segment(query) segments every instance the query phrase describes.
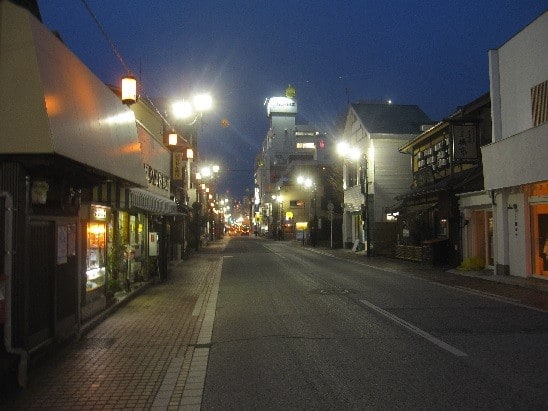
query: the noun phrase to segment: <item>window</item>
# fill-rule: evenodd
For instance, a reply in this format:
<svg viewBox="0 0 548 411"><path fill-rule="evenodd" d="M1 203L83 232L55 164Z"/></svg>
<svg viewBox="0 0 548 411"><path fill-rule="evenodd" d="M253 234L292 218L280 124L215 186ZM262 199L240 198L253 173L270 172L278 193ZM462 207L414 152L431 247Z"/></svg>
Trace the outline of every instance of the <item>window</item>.
<svg viewBox="0 0 548 411"><path fill-rule="evenodd" d="M347 172L347 186L348 188L356 186L358 184L358 180L357 176L358 174L357 165L354 163L348 163L346 164Z"/></svg>
<svg viewBox="0 0 548 411"><path fill-rule="evenodd" d="M548 80L531 88L532 117L533 127L546 123L548 120Z"/></svg>

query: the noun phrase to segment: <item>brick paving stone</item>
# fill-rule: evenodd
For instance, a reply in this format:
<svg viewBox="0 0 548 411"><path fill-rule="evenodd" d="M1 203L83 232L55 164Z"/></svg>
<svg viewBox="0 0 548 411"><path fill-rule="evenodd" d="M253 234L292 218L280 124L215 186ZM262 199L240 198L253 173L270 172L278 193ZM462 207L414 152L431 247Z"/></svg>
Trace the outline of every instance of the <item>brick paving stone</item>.
<svg viewBox="0 0 548 411"><path fill-rule="evenodd" d="M17 392L0 404L0 409L151 409L156 399L160 409L179 409L187 405L200 406L206 364L200 364L203 374L201 387L192 386L195 397L182 403L186 380L189 375L195 351L191 344L197 343L216 275L220 275L220 267L223 251L228 238L208 245L206 252L196 254L190 259L171 266L168 278L165 282L149 286L86 332L79 340L58 349L51 355L41 360L30 369L28 387Z"/></svg>

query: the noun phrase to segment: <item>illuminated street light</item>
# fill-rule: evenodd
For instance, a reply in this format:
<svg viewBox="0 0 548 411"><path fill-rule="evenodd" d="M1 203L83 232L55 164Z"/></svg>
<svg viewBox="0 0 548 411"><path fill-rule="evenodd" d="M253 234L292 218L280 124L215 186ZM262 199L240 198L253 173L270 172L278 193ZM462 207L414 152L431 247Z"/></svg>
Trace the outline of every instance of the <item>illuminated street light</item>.
<svg viewBox="0 0 548 411"><path fill-rule="evenodd" d="M199 117L206 111L210 110L212 108L213 102L211 95L203 93L193 97L192 102L183 99L173 102L171 107L171 111L175 119L180 120L191 120L189 124L194 124Z"/></svg>
<svg viewBox="0 0 548 411"><path fill-rule="evenodd" d="M212 171L210 167L204 166L201 170L201 175L203 178L207 178L211 177L212 173Z"/></svg>
<svg viewBox="0 0 548 411"><path fill-rule="evenodd" d="M176 119L181 120L187 119L191 117L192 116L194 111L191 103L187 101L183 100L181 101L177 101L172 104L172 113Z"/></svg>
<svg viewBox="0 0 548 411"><path fill-rule="evenodd" d="M337 152L341 157L346 158L352 161L356 161L360 158L361 154L360 150L356 147L349 145L346 141L342 141L337 144Z"/></svg>
<svg viewBox="0 0 548 411"><path fill-rule="evenodd" d="M203 93L199 94L194 97L194 106L197 111L201 112L210 110L212 107L212 100L213 102L211 95Z"/></svg>

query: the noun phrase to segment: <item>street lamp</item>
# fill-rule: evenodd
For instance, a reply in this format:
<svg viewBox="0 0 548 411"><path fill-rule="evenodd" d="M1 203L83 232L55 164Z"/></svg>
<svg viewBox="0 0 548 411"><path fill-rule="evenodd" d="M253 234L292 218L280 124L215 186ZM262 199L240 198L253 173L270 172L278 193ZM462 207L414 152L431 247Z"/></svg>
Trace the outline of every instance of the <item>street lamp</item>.
<svg viewBox="0 0 548 411"><path fill-rule="evenodd" d="M174 101L171 105L171 113L176 120L184 122L183 126L194 126L199 118L202 123L201 125L203 129L203 113L210 110L212 108L213 102L211 95L204 93L195 95L191 100L182 100ZM193 141L193 137L191 132L190 141L191 145L197 146L197 141Z"/></svg>
<svg viewBox="0 0 548 411"><path fill-rule="evenodd" d="M368 161L367 154L362 154L358 148L352 146L343 140L337 146L337 152L343 159L355 162L359 167L359 182L364 198L364 202L362 206L362 218L365 222L366 248L366 256L370 258L371 252L371 234L370 225L369 196L368 165ZM345 190L348 187L344 186Z"/></svg>
<svg viewBox="0 0 548 411"><path fill-rule="evenodd" d="M194 96L192 101L184 100L179 100L172 103L171 110L174 117L178 120L185 120L192 119L188 125L194 124L198 118L202 116L204 111L209 111L212 107L213 100L211 95L203 93Z"/></svg>

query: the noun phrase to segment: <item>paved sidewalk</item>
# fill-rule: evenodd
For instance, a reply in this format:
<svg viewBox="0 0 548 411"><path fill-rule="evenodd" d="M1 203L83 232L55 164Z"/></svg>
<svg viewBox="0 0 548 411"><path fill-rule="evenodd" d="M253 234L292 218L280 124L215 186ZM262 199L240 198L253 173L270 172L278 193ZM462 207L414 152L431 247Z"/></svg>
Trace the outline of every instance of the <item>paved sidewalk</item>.
<svg viewBox="0 0 548 411"><path fill-rule="evenodd" d="M380 256L367 257L363 251L359 252L354 252L346 249L344 250L341 249L337 250L328 250L343 256L357 258L373 266L388 267L395 270L403 270L407 272L416 272L448 273L467 277L471 277L493 282L515 286L548 293L548 280L531 277L524 278L520 277L505 275L494 275L493 270L488 269L481 271L464 271L456 269L441 267L434 267L428 263L422 263Z"/></svg>
<svg viewBox="0 0 548 411"><path fill-rule="evenodd" d="M163 283L152 285L130 300L76 341L47 358L31 369L28 387L0 405L2 409L124 409L200 409L222 264L222 252L228 240L222 240L212 244L189 259L171 267L168 279Z"/></svg>
<svg viewBox="0 0 548 411"><path fill-rule="evenodd" d="M512 303L536 308L548 312L548 281L533 277L525 278L494 275L491 270L485 270L481 272L465 271L444 267L434 267L428 263L422 263L381 256L366 257L365 252L353 252L348 249L331 249L319 246L315 248L306 245L305 247L341 258L356 260L365 265L392 272L416 276L439 284L458 288L472 292L480 293L488 297L500 298Z"/></svg>

